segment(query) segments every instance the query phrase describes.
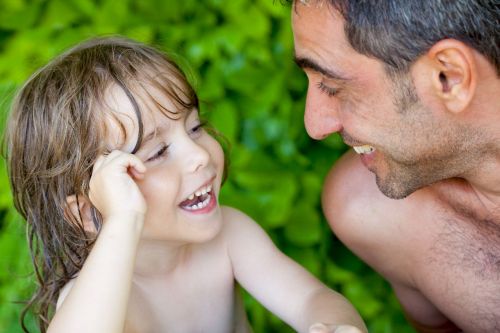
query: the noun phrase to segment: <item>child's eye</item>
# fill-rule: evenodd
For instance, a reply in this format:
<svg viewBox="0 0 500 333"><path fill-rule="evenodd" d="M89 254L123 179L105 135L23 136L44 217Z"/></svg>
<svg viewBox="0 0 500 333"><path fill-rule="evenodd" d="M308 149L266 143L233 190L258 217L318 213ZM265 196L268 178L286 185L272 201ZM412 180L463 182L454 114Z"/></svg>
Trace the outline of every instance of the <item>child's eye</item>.
<svg viewBox="0 0 500 333"><path fill-rule="evenodd" d="M317 85L320 90L325 93L330 97L331 97L335 96L338 92L338 89L327 86L322 82L318 82L318 84Z"/></svg>
<svg viewBox="0 0 500 333"><path fill-rule="evenodd" d="M204 127L208 123L205 121L201 121L190 129L189 134L193 136L196 136L200 134Z"/></svg>
<svg viewBox="0 0 500 333"><path fill-rule="evenodd" d="M153 161L162 157L167 154L168 145L164 144L163 144L161 148L151 157L146 160L148 162Z"/></svg>

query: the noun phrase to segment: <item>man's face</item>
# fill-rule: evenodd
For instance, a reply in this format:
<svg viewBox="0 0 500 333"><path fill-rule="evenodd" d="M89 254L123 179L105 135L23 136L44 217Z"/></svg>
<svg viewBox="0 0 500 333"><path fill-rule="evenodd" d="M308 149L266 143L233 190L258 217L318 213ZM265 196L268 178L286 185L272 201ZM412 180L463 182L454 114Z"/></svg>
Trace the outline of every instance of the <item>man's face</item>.
<svg viewBox="0 0 500 333"><path fill-rule="evenodd" d="M313 1L309 6L296 2L292 11L292 25L294 36L296 62L305 72L309 81L304 119L307 132L312 138L322 139L335 132L339 132L346 144L353 146L368 169L375 173L379 189L387 196L393 198L403 198L419 188L452 175L462 166L456 158L457 152L464 148L456 144L460 138L459 131L448 124L443 113L434 112L423 106L424 102L428 105L433 105L432 98L420 100L418 96L427 95L414 87L410 74L392 78L386 73L383 63L376 59L370 58L354 51L345 37L343 17L326 3Z"/></svg>

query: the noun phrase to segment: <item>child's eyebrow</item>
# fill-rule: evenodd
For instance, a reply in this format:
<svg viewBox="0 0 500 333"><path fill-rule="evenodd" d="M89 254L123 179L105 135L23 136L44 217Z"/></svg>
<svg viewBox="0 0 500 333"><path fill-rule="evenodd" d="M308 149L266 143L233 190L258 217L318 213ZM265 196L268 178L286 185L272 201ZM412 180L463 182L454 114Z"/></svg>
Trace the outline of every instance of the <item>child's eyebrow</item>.
<svg viewBox="0 0 500 333"><path fill-rule="evenodd" d="M164 126L160 126L155 128L144 137L141 143L141 145L137 152L141 151L142 148L149 142L158 135L160 135L166 131L166 129Z"/></svg>
<svg viewBox="0 0 500 333"><path fill-rule="evenodd" d="M141 145L137 152L138 152L150 141L155 137L164 133L167 129L165 126L160 126L155 128L146 135L144 137L141 143ZM198 112L196 108L192 108L188 110L187 111L183 118L186 119L194 112Z"/></svg>

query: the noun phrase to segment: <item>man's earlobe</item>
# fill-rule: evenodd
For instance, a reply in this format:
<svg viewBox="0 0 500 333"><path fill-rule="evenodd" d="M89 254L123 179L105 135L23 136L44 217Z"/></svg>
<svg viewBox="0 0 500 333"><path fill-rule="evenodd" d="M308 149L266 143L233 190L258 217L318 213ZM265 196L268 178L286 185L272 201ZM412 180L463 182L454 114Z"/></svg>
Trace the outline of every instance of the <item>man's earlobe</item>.
<svg viewBox="0 0 500 333"><path fill-rule="evenodd" d="M464 111L469 105L474 97L477 81L477 69L472 49L465 44L457 40L451 39L446 39L438 42L428 51L427 55L430 61L432 68L432 74L433 86L436 94L449 111L456 113Z"/></svg>
<svg viewBox="0 0 500 333"><path fill-rule="evenodd" d="M97 232L95 225L92 218L92 206L90 202L86 197L79 195L71 195L66 198L65 216L67 220L72 223L76 223L82 226L86 232L93 233Z"/></svg>

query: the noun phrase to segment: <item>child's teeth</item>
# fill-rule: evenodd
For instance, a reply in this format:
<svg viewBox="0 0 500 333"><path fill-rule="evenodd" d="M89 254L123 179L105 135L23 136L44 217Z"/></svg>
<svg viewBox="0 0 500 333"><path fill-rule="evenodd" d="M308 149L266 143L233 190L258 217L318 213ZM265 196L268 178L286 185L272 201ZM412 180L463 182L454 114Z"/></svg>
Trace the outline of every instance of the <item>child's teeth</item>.
<svg viewBox="0 0 500 333"><path fill-rule="evenodd" d="M207 186L193 193L186 199L191 200L192 200L196 197L200 197L206 195L212 191L212 185L207 185ZM204 201L194 205L189 207L189 209L194 210L205 207L208 203L210 200L210 196L208 196ZM199 205L203 205L204 206L199 206Z"/></svg>
<svg viewBox="0 0 500 333"><path fill-rule="evenodd" d="M186 206L185 208L189 210L196 210L201 209L205 207L209 204L211 200L211 196L208 196L205 200L196 204L194 204L191 206Z"/></svg>

